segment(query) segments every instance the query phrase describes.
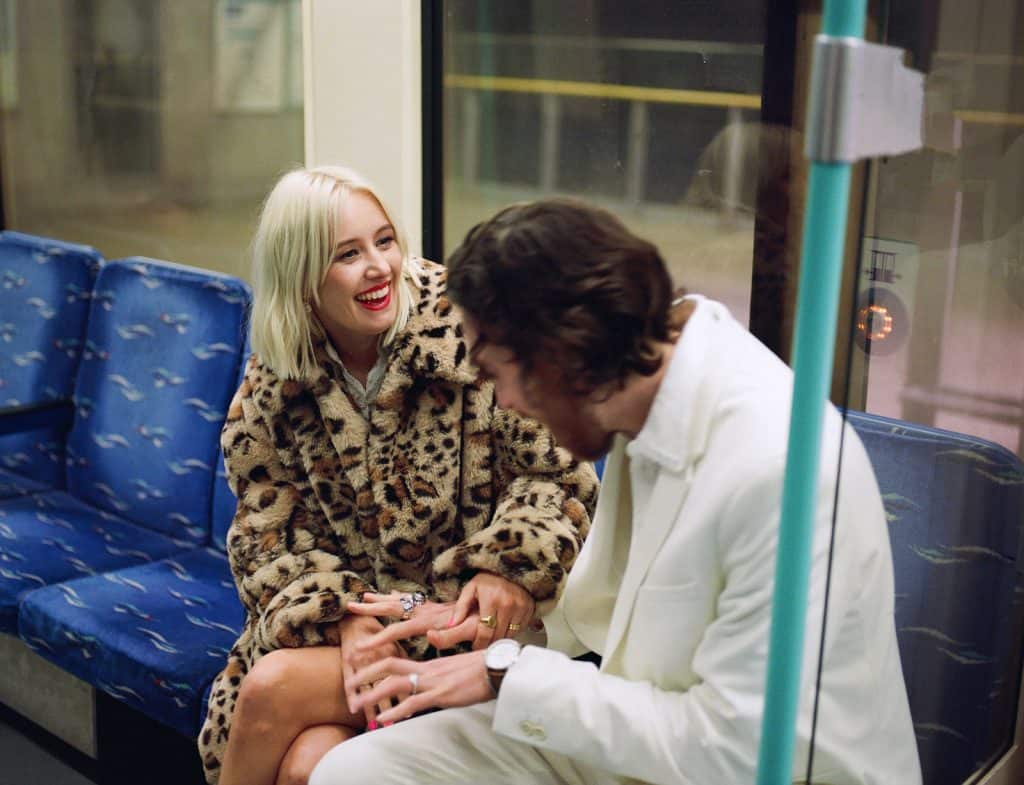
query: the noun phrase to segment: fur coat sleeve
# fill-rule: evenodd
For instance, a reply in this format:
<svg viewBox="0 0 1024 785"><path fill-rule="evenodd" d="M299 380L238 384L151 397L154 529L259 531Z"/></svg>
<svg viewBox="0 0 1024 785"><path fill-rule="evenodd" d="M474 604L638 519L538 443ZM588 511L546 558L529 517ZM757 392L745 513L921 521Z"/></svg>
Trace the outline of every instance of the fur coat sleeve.
<svg viewBox="0 0 1024 785"><path fill-rule="evenodd" d="M538 616L546 613L557 602L569 571L578 555L588 531L597 496L598 481L592 464L576 461L568 451L556 445L550 432L538 422L493 406L490 433L495 464L492 484L495 490L494 512L488 524L438 556L434 563L434 573L439 578L455 579L461 586L480 570L494 573L524 588L536 600Z"/></svg>
<svg viewBox="0 0 1024 785"><path fill-rule="evenodd" d="M221 438L229 482L239 504L227 537L227 552L240 597L249 614L255 646L261 651L338 642L336 622L343 616L346 603L364 592L375 590L366 571L354 569L335 531L329 526L322 511L307 501L310 495L301 476L281 463L264 419L248 404L248 382L244 382L232 403Z"/></svg>

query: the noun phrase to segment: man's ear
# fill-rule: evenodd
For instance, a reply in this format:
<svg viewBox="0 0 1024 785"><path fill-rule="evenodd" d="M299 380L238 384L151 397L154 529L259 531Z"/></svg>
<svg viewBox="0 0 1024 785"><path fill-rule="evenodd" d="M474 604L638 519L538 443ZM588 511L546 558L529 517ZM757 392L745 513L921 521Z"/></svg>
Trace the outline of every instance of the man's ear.
<svg viewBox="0 0 1024 785"><path fill-rule="evenodd" d="M696 301L683 299L685 295L685 290L681 290L682 293L678 294L673 300L668 313L668 322L667 326L670 340L674 342L679 337L686 322L692 315L696 307Z"/></svg>

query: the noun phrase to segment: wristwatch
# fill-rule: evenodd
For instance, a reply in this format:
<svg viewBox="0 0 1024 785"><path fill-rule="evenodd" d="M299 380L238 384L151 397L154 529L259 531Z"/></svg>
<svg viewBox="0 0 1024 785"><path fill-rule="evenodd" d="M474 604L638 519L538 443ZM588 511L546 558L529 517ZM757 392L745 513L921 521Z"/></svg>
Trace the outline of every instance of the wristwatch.
<svg viewBox="0 0 1024 785"><path fill-rule="evenodd" d="M488 680L495 696L498 695L503 678L510 667L516 662L521 650L521 646L516 640L509 638L502 638L489 645L485 652L484 662L486 669Z"/></svg>

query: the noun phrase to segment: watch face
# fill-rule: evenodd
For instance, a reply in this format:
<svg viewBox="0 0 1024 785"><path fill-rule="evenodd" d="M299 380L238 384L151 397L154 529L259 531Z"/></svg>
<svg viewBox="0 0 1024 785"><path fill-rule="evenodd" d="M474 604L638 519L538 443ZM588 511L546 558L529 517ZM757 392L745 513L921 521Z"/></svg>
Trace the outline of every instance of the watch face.
<svg viewBox="0 0 1024 785"><path fill-rule="evenodd" d="M506 670L515 662L520 650L520 644L514 640L505 638L498 641L490 645L486 651L485 658L485 664L488 669L499 670Z"/></svg>

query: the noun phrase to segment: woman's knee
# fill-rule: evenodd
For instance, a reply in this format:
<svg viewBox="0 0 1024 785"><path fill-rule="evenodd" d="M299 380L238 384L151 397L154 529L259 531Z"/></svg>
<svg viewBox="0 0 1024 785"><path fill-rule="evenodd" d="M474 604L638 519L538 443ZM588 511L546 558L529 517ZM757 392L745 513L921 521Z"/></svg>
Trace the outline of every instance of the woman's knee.
<svg viewBox="0 0 1024 785"><path fill-rule="evenodd" d="M281 763L275 785L307 785L314 768L327 752L353 735L355 731L338 726L318 726L302 732L293 742Z"/></svg>
<svg viewBox="0 0 1024 785"><path fill-rule="evenodd" d="M248 722L263 720L284 721L292 714L293 702L289 695L289 686L294 684L295 675L294 652L287 650L276 650L260 658L242 681L235 711L236 718Z"/></svg>

